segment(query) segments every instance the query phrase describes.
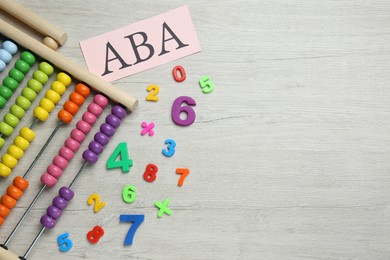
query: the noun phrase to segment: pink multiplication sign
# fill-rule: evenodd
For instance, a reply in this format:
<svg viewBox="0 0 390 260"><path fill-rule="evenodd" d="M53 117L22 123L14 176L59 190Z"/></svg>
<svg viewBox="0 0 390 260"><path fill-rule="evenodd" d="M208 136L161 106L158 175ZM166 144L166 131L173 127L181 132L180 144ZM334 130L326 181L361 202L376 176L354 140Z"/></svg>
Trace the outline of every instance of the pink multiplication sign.
<svg viewBox="0 0 390 260"><path fill-rule="evenodd" d="M200 51L201 49L191 17L187 6L183 6L167 12L139 22L94 37L80 42L81 48L89 70L95 74L100 76L109 82L155 67Z"/></svg>

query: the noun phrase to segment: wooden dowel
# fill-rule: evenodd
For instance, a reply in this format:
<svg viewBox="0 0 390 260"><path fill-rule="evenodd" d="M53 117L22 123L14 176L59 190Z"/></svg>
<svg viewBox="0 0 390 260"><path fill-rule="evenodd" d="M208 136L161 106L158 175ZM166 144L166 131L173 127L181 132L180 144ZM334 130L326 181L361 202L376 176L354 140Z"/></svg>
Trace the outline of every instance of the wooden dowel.
<svg viewBox="0 0 390 260"><path fill-rule="evenodd" d="M56 41L61 45L65 43L67 39L67 34L63 31L40 16L28 9L23 6L12 0L0 0L0 8L11 15L18 19L37 31L41 33L45 36L48 36L52 38Z"/></svg>
<svg viewBox="0 0 390 260"><path fill-rule="evenodd" d="M20 260L18 256L12 252L1 247L0 248L0 260Z"/></svg>
<svg viewBox="0 0 390 260"><path fill-rule="evenodd" d="M58 68L67 72L77 79L84 82L97 91L102 93L111 99L125 106L128 110L132 111L138 106L138 100L105 81L100 77L92 73L80 66L53 50L11 25L0 19L0 33L1 33L13 40L25 48L30 50L44 59L48 61Z"/></svg>

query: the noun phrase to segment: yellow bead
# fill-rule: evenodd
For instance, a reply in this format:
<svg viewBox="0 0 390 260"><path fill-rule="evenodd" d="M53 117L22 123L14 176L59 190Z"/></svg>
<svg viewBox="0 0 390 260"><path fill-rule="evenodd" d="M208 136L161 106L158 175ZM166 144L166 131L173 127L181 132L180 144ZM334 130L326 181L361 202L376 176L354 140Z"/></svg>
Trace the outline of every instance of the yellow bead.
<svg viewBox="0 0 390 260"><path fill-rule="evenodd" d="M20 129L19 135L28 141L28 142L32 142L35 138L35 132L29 128L28 127L24 127Z"/></svg>
<svg viewBox="0 0 390 260"><path fill-rule="evenodd" d="M51 85L51 89L56 92L60 95L62 95L66 90L66 88L64 84L59 81L54 81Z"/></svg>
<svg viewBox="0 0 390 260"><path fill-rule="evenodd" d="M5 142L5 140L4 139L0 137L0 148L2 148L4 146Z"/></svg>
<svg viewBox="0 0 390 260"><path fill-rule="evenodd" d="M18 147L24 151L28 148L30 143L24 138L20 136L17 136L14 140L14 144Z"/></svg>
<svg viewBox="0 0 390 260"><path fill-rule="evenodd" d="M41 107L36 107L34 110L34 116L40 120L41 121L46 121L49 116L49 113Z"/></svg>
<svg viewBox="0 0 390 260"><path fill-rule="evenodd" d="M51 90L46 91L45 97L51 101L55 104L57 104L59 101L61 97L58 93L50 89Z"/></svg>
<svg viewBox="0 0 390 260"><path fill-rule="evenodd" d="M10 168L2 163L0 163L0 176L4 177L8 177L11 173L11 168Z"/></svg>
<svg viewBox="0 0 390 260"><path fill-rule="evenodd" d="M66 87L70 85L72 80L68 75L62 72L61 72L57 74L57 81L59 81L65 85Z"/></svg>
<svg viewBox="0 0 390 260"><path fill-rule="evenodd" d="M15 145L11 145L8 149L7 151L8 153L9 154L14 157L14 158L19 159L23 156L24 153L22 149L21 149Z"/></svg>
<svg viewBox="0 0 390 260"><path fill-rule="evenodd" d="M42 108L50 113L54 108L55 107L54 103L50 100L46 98L42 98L40 101L40 102L39 106L42 107Z"/></svg>
<svg viewBox="0 0 390 260"><path fill-rule="evenodd" d="M17 165L17 159L12 156L8 154L4 154L1 159L2 163L6 166L7 166L12 169L13 168Z"/></svg>

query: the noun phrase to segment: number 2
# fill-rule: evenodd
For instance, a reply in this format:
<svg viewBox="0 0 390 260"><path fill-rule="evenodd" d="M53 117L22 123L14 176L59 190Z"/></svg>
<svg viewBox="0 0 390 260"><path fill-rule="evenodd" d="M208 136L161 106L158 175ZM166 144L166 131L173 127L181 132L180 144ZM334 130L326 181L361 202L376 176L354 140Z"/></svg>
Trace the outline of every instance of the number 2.
<svg viewBox="0 0 390 260"><path fill-rule="evenodd" d="M71 240L69 238L68 240L69 234L67 233L63 233L57 237L57 242L59 246L60 251L65 252L69 251L72 248L73 244Z"/></svg>
<svg viewBox="0 0 390 260"><path fill-rule="evenodd" d="M153 101L155 102L159 100L158 96L157 98L157 93L158 95L160 88L159 90L159 86L155 85L150 85L147 87L147 91L150 92L151 92L146 98L147 101Z"/></svg>
<svg viewBox="0 0 390 260"><path fill-rule="evenodd" d="M94 208L94 212L96 213L100 211L106 204L106 203L102 201L100 203L100 197L99 195L94 193L95 194L93 194L89 197L87 202L89 206L90 205L94 203L92 202L95 201Z"/></svg>
<svg viewBox="0 0 390 260"><path fill-rule="evenodd" d="M138 228L144 220L144 215L120 215L120 222L133 222L126 236L124 243L124 245L132 245L133 241L133 238Z"/></svg>

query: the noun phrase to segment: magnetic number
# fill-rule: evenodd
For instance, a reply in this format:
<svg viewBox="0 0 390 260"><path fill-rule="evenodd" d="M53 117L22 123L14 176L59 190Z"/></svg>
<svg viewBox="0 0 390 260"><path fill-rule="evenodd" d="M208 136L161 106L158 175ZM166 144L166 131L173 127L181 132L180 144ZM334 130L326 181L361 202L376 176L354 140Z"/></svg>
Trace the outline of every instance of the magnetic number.
<svg viewBox="0 0 390 260"><path fill-rule="evenodd" d="M168 139L165 142L166 145L167 143L167 148L162 150L162 152L165 156L169 157L173 156L175 152L175 148L176 144L174 140Z"/></svg>
<svg viewBox="0 0 390 260"><path fill-rule="evenodd" d="M88 205L92 205L95 200L94 208L94 212L96 213L100 211L106 204L105 202L101 201L100 202L100 197L99 195L94 193L95 194L93 194L89 197L87 201Z"/></svg>
<svg viewBox="0 0 390 260"><path fill-rule="evenodd" d="M200 85L202 89L203 93L207 94L212 92L214 89L214 85L210 80L208 76L204 76L199 82Z"/></svg>
<svg viewBox="0 0 390 260"><path fill-rule="evenodd" d="M177 168L176 171L177 174L181 174L181 175L178 182L178 186L182 186L185 179L190 172L189 169L185 168Z"/></svg>
<svg viewBox="0 0 390 260"><path fill-rule="evenodd" d="M175 66L172 71L173 76L176 82L183 82L186 78L186 73L183 67L181 66ZM178 76L178 72L180 73L180 77Z"/></svg>
<svg viewBox="0 0 390 260"><path fill-rule="evenodd" d="M124 172L129 172L130 168L133 164L133 160L129 158L128 153L127 144L128 143L124 142L118 144L114 151L108 159L106 164L107 168L108 169L121 168L123 173ZM116 161L116 160L118 156L120 156L120 160Z"/></svg>
<svg viewBox="0 0 390 260"><path fill-rule="evenodd" d="M131 185L126 185L123 190L122 195L123 200L127 203L131 203L135 201L136 197L136 193L135 195L136 188L135 187Z"/></svg>
<svg viewBox="0 0 390 260"><path fill-rule="evenodd" d="M144 180L148 182L152 182L155 181L156 177L156 173L158 172L158 167L156 165L152 164L148 164L146 167L146 169L143 175Z"/></svg>
<svg viewBox="0 0 390 260"><path fill-rule="evenodd" d="M147 91L150 92L151 92L146 98L147 101L153 101L155 102L159 100L158 96L157 98L157 94L158 94L160 89L159 88L157 85L150 85L147 87Z"/></svg>
<svg viewBox="0 0 390 260"><path fill-rule="evenodd" d="M67 233L63 233L57 237L57 242L59 246L60 251L65 252L69 251L72 248L73 244L71 240L69 238L68 240L69 234Z"/></svg>
<svg viewBox="0 0 390 260"><path fill-rule="evenodd" d="M120 222L133 222L126 236L124 243L124 245L131 245L133 242L133 238L135 234L135 233L140 225L144 220L144 215L120 215Z"/></svg>
<svg viewBox="0 0 390 260"><path fill-rule="evenodd" d="M195 120L196 116L195 112L191 106L196 106L196 104L195 100L190 97L186 96L181 96L176 99L173 104L172 107L171 113L173 122L178 125L183 126L187 126L192 124ZM185 119L181 119L180 115L182 114L180 113L186 113L186 117ZM188 104L185 106L183 106L183 102L184 103Z"/></svg>
<svg viewBox="0 0 390 260"><path fill-rule="evenodd" d="M99 226L95 226L91 232L90 230L87 234L87 238L90 243L94 244L98 242L100 238L104 235L104 231L102 227Z"/></svg>

